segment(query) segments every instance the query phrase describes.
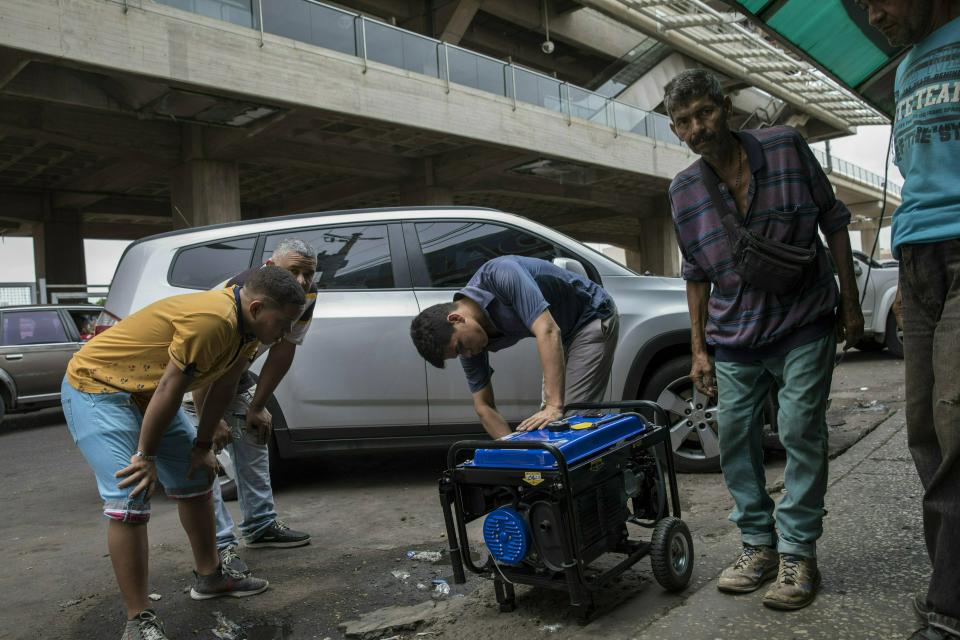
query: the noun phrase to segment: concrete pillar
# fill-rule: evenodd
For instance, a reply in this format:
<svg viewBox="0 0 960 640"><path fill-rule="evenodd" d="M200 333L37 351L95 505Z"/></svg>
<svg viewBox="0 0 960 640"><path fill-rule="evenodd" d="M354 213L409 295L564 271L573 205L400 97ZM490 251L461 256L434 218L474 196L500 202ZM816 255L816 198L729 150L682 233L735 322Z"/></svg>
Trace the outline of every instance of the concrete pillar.
<svg viewBox="0 0 960 640"><path fill-rule="evenodd" d="M869 255L873 249L873 247L879 232L876 226L867 226L860 229L861 249L864 253ZM876 252L872 257L875 258L879 255L880 249L878 245Z"/></svg>
<svg viewBox="0 0 960 640"><path fill-rule="evenodd" d="M451 189L443 187L418 185L403 183L400 189L400 199L399 204L402 206L430 206L453 205L453 193Z"/></svg>
<svg viewBox="0 0 960 640"><path fill-rule="evenodd" d="M234 162L194 158L186 161L173 171L171 178L171 212L174 229L237 221L241 220L241 214L238 164Z"/></svg>
<svg viewBox="0 0 960 640"><path fill-rule="evenodd" d="M454 204L453 192L450 188L436 184L432 157L423 159L414 175L402 181L399 186L399 205L404 206L441 206Z"/></svg>
<svg viewBox="0 0 960 640"><path fill-rule="evenodd" d="M42 279L46 278L45 246L44 245L45 240L44 227L43 222L38 222L31 225L32 229L31 234L33 241L33 250L35 277L38 283Z"/></svg>
<svg viewBox="0 0 960 640"><path fill-rule="evenodd" d="M673 277L679 275L679 249L677 245L672 220L668 214L654 217L641 219L640 224L644 232L639 238L636 248L626 247L626 263L628 267L640 273L649 272L654 275Z"/></svg>
<svg viewBox="0 0 960 640"><path fill-rule="evenodd" d="M86 284L85 258L81 225L81 216L78 212L65 210L54 210L44 214L42 222L35 225L34 240L34 254L36 279L45 278L48 284Z"/></svg>

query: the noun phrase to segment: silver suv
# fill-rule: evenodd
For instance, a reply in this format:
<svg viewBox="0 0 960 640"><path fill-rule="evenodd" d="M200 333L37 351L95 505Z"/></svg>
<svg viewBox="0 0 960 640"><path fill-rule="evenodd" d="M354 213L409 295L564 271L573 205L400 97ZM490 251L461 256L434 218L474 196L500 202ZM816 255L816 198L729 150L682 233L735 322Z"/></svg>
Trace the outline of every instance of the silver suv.
<svg viewBox="0 0 960 640"><path fill-rule="evenodd" d="M680 467L687 470L717 470L718 450L712 420L703 418L705 399L692 396L689 381L689 320L683 282L679 279L641 276L566 235L525 218L488 209L419 207L336 212L280 217L171 232L134 242L123 255L112 283L101 325L109 324L160 298L210 287L247 268L266 260L280 239L295 235L318 249L318 298L311 332L270 405L274 418L273 459L304 457L330 451L439 445L481 433L464 376L457 364L439 371L420 358L409 337L410 322L422 309L451 297L486 260L509 253L546 259L589 276L613 295L620 313L620 336L609 393L610 399L658 398L675 416L674 443ZM541 373L533 339L491 355L498 407L509 421L519 421L537 410L541 391Z"/></svg>

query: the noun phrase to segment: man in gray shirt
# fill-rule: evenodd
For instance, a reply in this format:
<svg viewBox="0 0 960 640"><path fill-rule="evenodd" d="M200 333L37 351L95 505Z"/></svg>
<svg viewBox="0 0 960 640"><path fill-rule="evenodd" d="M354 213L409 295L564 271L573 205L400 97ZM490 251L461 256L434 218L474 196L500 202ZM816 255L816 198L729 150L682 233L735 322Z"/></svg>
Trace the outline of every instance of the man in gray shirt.
<svg viewBox="0 0 960 640"><path fill-rule="evenodd" d="M434 305L421 312L411 324L411 337L421 356L437 368L443 368L445 360L459 357L473 395L474 407L486 431L495 439L511 434L511 429L496 408L491 380L493 372L488 353L510 347L523 338L535 337L543 374L543 393L541 410L520 423L518 431L539 429L561 417L563 405L576 402L598 402L602 400L609 380L618 333L617 309L608 293L588 279L542 260L517 256L503 256L489 261L480 268L463 289L455 294L453 302Z"/></svg>

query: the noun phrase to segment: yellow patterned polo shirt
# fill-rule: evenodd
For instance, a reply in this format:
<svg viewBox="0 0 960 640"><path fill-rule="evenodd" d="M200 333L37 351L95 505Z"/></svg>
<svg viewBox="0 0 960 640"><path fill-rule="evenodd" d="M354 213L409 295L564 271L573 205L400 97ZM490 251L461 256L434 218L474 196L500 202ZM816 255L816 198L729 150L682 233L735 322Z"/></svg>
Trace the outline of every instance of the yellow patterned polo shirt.
<svg viewBox="0 0 960 640"><path fill-rule="evenodd" d="M249 360L255 355L259 344L257 340L242 336L238 327L238 311L233 289L227 288L213 291L173 296L156 302L134 313L86 343L72 358L67 369L67 379L72 386L81 392L92 393L126 392L145 398L155 391L167 365L171 361L181 370L192 374L189 390L206 386L224 375L240 357Z"/></svg>

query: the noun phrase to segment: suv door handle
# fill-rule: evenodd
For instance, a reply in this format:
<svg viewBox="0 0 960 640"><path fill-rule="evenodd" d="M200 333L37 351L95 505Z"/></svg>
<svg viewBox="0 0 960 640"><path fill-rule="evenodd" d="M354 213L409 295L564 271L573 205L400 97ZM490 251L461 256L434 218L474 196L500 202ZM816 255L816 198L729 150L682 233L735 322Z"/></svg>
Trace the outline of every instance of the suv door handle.
<svg viewBox="0 0 960 640"><path fill-rule="evenodd" d="M5 356L6 361L7 360L20 360L23 358L23 354L9 354Z"/></svg>

